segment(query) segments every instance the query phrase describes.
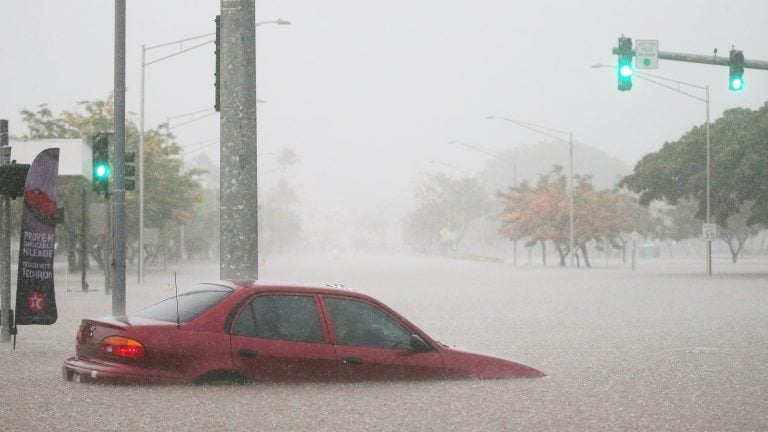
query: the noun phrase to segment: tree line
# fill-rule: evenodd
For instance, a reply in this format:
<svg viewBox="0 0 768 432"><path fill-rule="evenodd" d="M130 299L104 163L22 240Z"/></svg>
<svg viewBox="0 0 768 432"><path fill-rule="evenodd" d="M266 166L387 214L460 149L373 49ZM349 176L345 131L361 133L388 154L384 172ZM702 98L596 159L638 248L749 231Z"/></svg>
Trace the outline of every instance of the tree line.
<svg viewBox="0 0 768 432"><path fill-rule="evenodd" d="M556 166L533 182L526 182L497 191L488 198L479 177L454 178L444 174L429 176L416 191L417 208L407 216L404 231L405 240L418 250L445 252L445 238L439 234L446 229L457 233L453 239L462 239L471 218L484 217L496 222L500 236L513 241L521 241L528 247L540 244L545 261L547 245L551 245L559 256L559 265L564 266L569 255L573 254L578 265L590 266L589 245L601 250L609 248L621 251L625 261L627 244L635 234L648 239L677 242L701 236L701 227L706 215L705 143L704 126L697 126L677 140L665 143L659 151L645 155L635 166L631 174L622 178L612 189L596 190L589 175L574 175L573 195L574 251L570 245L570 197L568 191L568 179L561 166ZM713 220L718 226L718 239L728 244L733 262L737 261L747 240L768 225L768 102L756 110L741 108L728 110L710 126L712 167L711 204ZM495 208L495 214L479 210L487 208Z"/></svg>
<svg viewBox="0 0 768 432"><path fill-rule="evenodd" d="M218 188L206 188L201 181L206 170L185 168L181 156L183 151L168 123L144 131L144 209L145 228L156 228L159 233L158 242L150 241L145 244L145 258L148 264L180 260L183 254L192 260L208 260L218 256L219 204ZM111 95L107 99L78 102L75 108L56 114L44 103L33 110L21 110L22 120L28 131L19 140L62 139L86 139L98 132L108 132L114 130L113 99ZM300 223L296 210L297 196L283 177L277 184L265 189L264 194L270 198L259 203L259 218L260 236L265 238L263 252L280 251L299 241ZM63 208L66 216L80 214L81 194L85 191L87 203L104 202L102 198L93 192L90 178L74 177L59 177L59 206ZM126 246L128 263L135 263L138 257L138 190L126 192ZM77 265L81 225L67 217L58 230L58 248L65 251L70 265ZM86 233L88 237L88 253L100 268L104 266L102 250L107 246L106 234ZM132 120L126 118L126 152L138 152L140 133L138 127ZM299 161L293 150L285 149L274 156L283 173L288 168ZM184 254L181 250L180 231L184 226ZM19 208L13 214L20 215L20 199L13 203ZM17 215L14 225L19 223Z"/></svg>

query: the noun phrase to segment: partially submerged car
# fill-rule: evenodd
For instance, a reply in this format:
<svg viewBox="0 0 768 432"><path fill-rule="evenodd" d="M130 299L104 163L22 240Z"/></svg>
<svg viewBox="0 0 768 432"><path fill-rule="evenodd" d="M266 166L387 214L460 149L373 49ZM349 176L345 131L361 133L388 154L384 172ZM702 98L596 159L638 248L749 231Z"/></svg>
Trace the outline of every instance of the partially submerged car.
<svg viewBox="0 0 768 432"><path fill-rule="evenodd" d="M64 379L72 381L177 383L271 381L444 379L481 378L532 378L546 375L532 367L495 357L451 348L434 340L403 317L377 300L358 292L337 287L315 287L271 284L249 281L221 281L201 284L190 291L154 304L134 315L83 320L76 334L76 355L66 360L63 366Z"/></svg>

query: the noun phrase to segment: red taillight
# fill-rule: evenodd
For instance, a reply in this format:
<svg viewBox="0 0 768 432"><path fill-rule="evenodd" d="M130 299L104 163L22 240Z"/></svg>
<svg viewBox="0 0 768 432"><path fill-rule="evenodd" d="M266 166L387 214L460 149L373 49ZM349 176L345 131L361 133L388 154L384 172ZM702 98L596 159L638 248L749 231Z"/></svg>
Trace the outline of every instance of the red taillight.
<svg viewBox="0 0 768 432"><path fill-rule="evenodd" d="M76 348L80 348L83 344L84 340L83 336L84 334L82 325L81 327L78 327L76 334Z"/></svg>
<svg viewBox="0 0 768 432"><path fill-rule="evenodd" d="M116 336L113 336L103 339L100 345L100 351L102 355L110 356L114 357L132 359L140 359L144 357L145 353L145 348L140 342L126 337Z"/></svg>

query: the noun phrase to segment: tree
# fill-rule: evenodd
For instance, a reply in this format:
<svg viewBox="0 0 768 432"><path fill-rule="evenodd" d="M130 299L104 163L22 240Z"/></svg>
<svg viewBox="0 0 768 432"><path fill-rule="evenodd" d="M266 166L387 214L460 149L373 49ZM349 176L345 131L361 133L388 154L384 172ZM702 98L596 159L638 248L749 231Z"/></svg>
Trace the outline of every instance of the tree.
<svg viewBox="0 0 768 432"><path fill-rule="evenodd" d="M436 174L428 177L417 189L416 196L420 206L409 214L404 229L404 237L407 242L422 251L434 251L439 250L446 252L460 242L470 221L481 216L484 190L481 183L478 179L468 177L457 179L444 174ZM441 232L447 232L451 234L448 238L441 239Z"/></svg>
<svg viewBox="0 0 768 432"><path fill-rule="evenodd" d="M606 238L613 247L622 251L622 262L626 264L626 246L635 233L645 236L656 237L661 221L650 213L649 209L641 206L637 197L620 188L607 191L604 191L605 207L613 209L613 215L604 219L605 224Z"/></svg>
<svg viewBox="0 0 768 432"><path fill-rule="evenodd" d="M747 202L752 202L752 213L746 225L768 224L768 146L765 141L768 136L768 102L756 111L743 108L737 108L725 111L722 117L716 120L711 127L711 155L712 163L711 188L711 209L714 220L721 226ZM640 194L640 203L646 205L655 200L665 201L673 205L683 198L693 198L698 204L697 218L704 221L706 213L706 184L705 173L706 151L704 126L697 126L677 140L665 143L660 151L645 155L636 165L633 173L623 179L620 184L635 192Z"/></svg>
<svg viewBox="0 0 768 432"><path fill-rule="evenodd" d="M729 247L732 257L732 262L737 263L738 258L742 251L747 239L755 235L760 231L760 227L756 223L750 226L748 222L752 216L753 203L749 202L742 205L738 212L728 217L725 224L719 229L718 238L726 243Z"/></svg>
<svg viewBox="0 0 768 432"><path fill-rule="evenodd" d="M614 245L619 244L623 248L631 232L646 232L650 227L648 211L640 208L632 197L618 190L607 190L599 191L593 186L591 176L575 176L573 196L574 234L574 250L570 250L570 198L568 194L567 179L562 167L556 165L549 173L540 176L535 187L526 182L497 194L504 207L500 215L500 233L512 240L526 239L529 246L540 242L544 256L546 241L552 242L560 258L559 266L565 266L565 260L569 253L573 253L580 267L582 258L585 266L590 267L588 247L593 241L599 243L609 241Z"/></svg>
<svg viewBox="0 0 768 432"><path fill-rule="evenodd" d="M546 241L551 241L554 245L560 259L559 266L565 266L565 257L570 253L569 232L569 205L567 193L567 179L563 172L563 167L556 165L551 172L540 176L535 186L531 186L528 182L524 182L517 186L508 188L507 192L499 192L497 195L503 206L500 216L501 227L498 232L512 240L519 240L526 239L526 245L530 246L541 243L543 262L546 266Z"/></svg>
<svg viewBox="0 0 768 432"><path fill-rule="evenodd" d="M20 112L22 116L22 120L26 125L29 132L22 137L23 140L52 139L55 138L79 138L79 132L68 127L63 118L53 116L53 112L48 108L47 104L40 104L36 112L24 109Z"/></svg>
<svg viewBox="0 0 768 432"><path fill-rule="evenodd" d="M180 149L166 124L145 132L145 222L148 227L157 226L163 231L163 238L167 238L165 230L169 221L175 224L183 223L195 217L195 205L202 200L202 189L196 178L203 170L192 170L181 172ZM77 109L62 112L59 116L54 116L44 103L37 111L22 110L22 117L29 130L25 138L33 139L56 138L81 138L86 139L94 133L110 131L114 128L113 104L111 96L105 100L77 102ZM138 193L127 192L126 197L127 223L126 232L129 245L138 238ZM128 120L126 124L126 151L136 151L138 147L139 131L135 124ZM79 187L69 187L65 182L60 195L60 203L79 202ZM91 192L88 200L98 200ZM66 228L65 236L75 231ZM75 241L64 236L65 243ZM84 183L89 183L91 179L85 179Z"/></svg>

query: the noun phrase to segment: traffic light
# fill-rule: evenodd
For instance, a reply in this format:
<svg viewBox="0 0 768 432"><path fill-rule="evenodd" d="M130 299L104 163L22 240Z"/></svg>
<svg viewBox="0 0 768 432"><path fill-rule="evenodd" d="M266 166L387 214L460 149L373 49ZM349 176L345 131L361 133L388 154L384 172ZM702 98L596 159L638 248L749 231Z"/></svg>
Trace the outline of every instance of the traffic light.
<svg viewBox="0 0 768 432"><path fill-rule="evenodd" d="M618 90L623 91L631 90L632 86L632 77L634 72L632 64L633 55L632 48L632 39L623 36L618 39L618 49L615 51L618 56L618 67L617 71L618 77Z"/></svg>
<svg viewBox="0 0 768 432"><path fill-rule="evenodd" d="M106 133L96 133L92 139L92 175L94 191L98 194L108 197L109 193L109 177L110 173L109 154L109 150L110 134Z"/></svg>
<svg viewBox="0 0 768 432"><path fill-rule="evenodd" d="M6 164L0 164L0 195L8 196L13 199L24 194L25 183L30 164L16 164L14 160L14 163Z"/></svg>
<svg viewBox="0 0 768 432"><path fill-rule="evenodd" d="M732 91L741 91L744 87L743 75L744 71L744 56L742 51L733 49L730 51L729 64L729 89Z"/></svg>
<svg viewBox="0 0 768 432"><path fill-rule="evenodd" d="M125 178L125 191L131 191L135 190L136 183L135 180L136 171L135 158L136 155L135 152L126 152L124 160L125 162L124 170Z"/></svg>

